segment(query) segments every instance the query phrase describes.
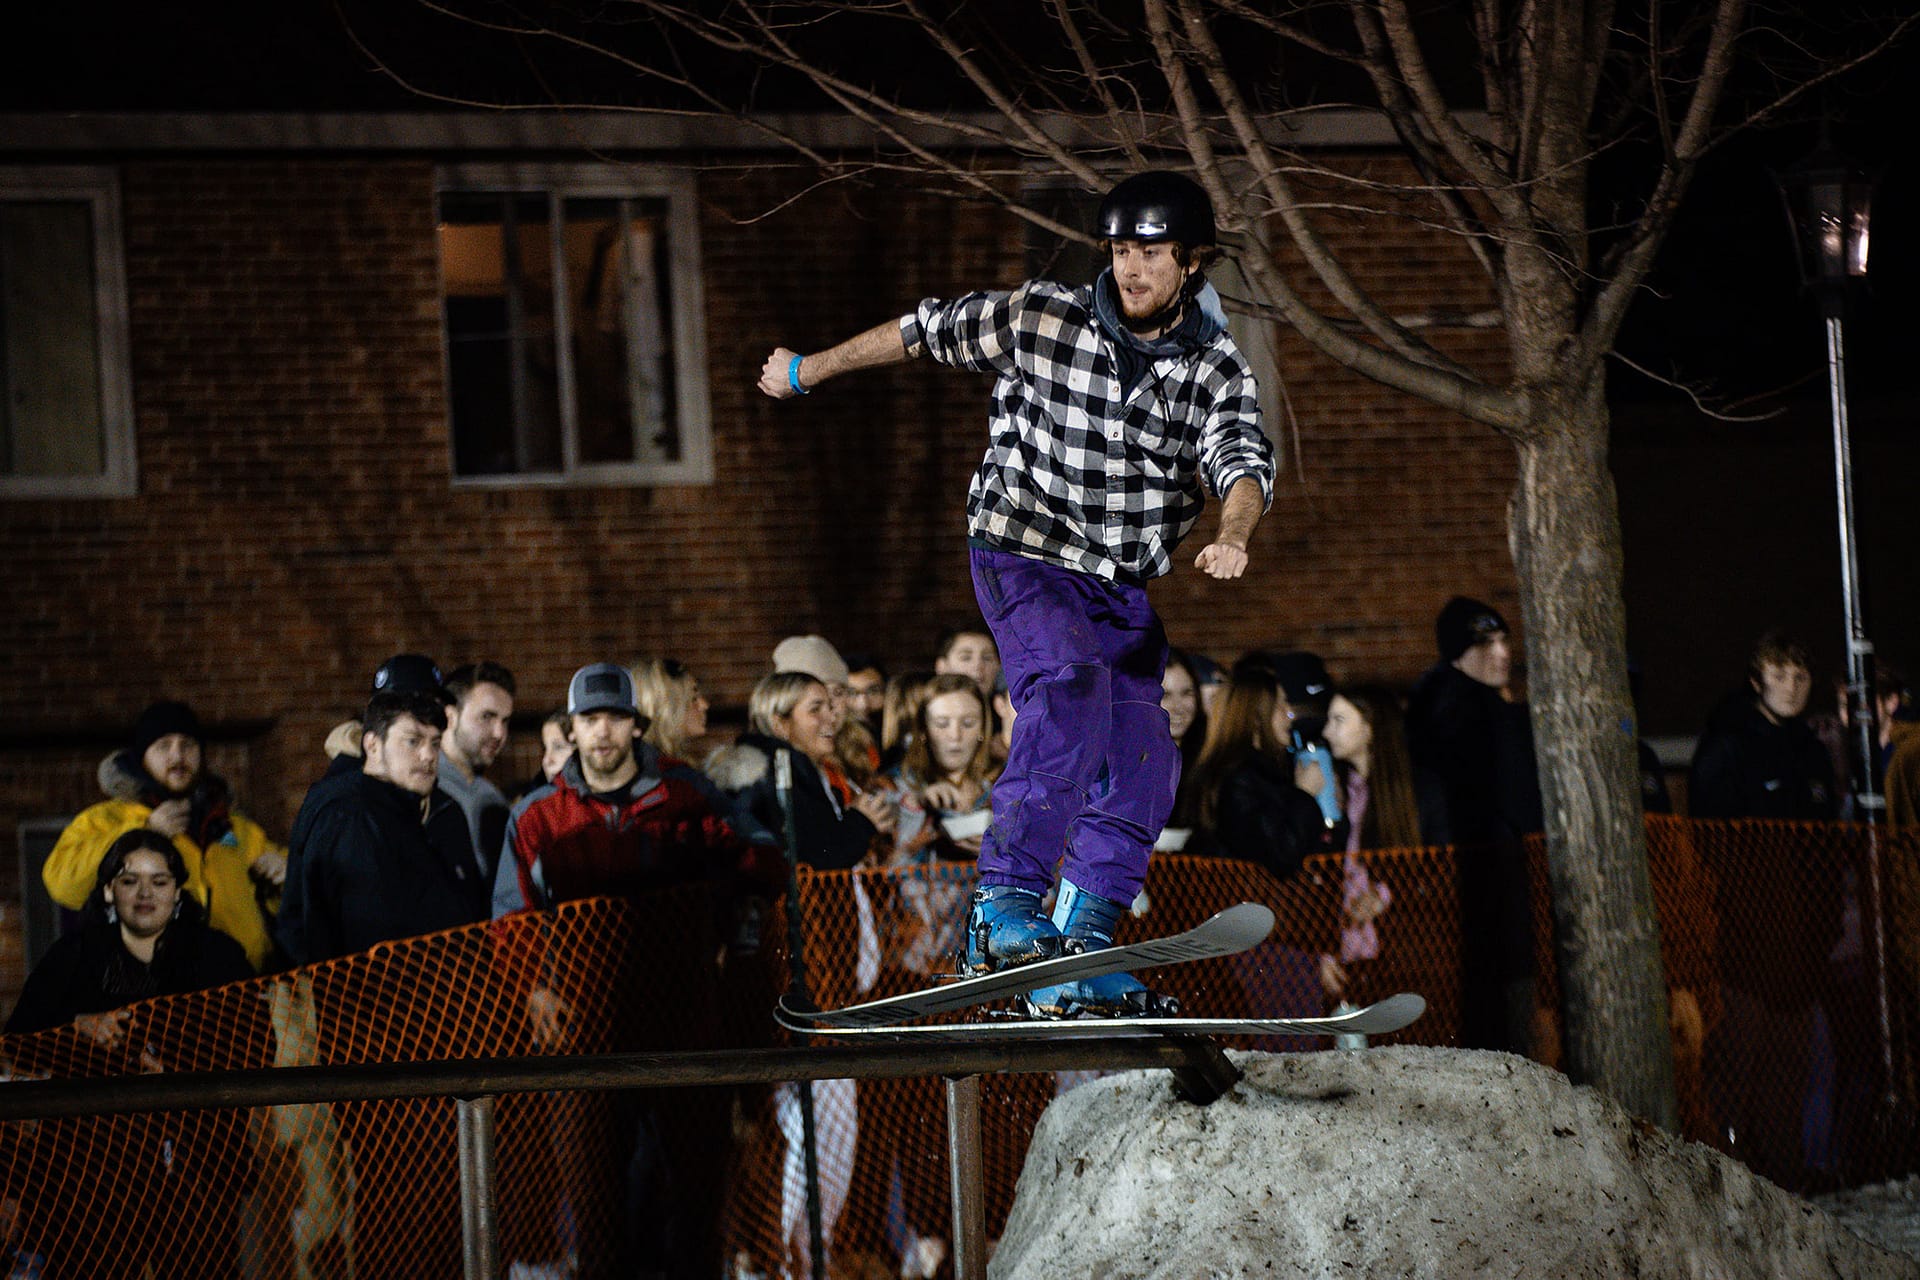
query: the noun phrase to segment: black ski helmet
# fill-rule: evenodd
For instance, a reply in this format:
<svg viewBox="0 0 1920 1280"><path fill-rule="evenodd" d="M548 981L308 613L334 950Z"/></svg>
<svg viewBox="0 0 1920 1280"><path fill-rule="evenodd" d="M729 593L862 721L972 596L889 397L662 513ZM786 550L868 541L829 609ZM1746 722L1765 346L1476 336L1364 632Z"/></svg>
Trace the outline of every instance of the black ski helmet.
<svg viewBox="0 0 1920 1280"><path fill-rule="evenodd" d="M1100 206L1097 221L1100 237L1106 240L1177 241L1189 247L1217 244L1212 206L1204 190L1191 179L1170 171L1149 171L1122 180L1107 193Z"/></svg>

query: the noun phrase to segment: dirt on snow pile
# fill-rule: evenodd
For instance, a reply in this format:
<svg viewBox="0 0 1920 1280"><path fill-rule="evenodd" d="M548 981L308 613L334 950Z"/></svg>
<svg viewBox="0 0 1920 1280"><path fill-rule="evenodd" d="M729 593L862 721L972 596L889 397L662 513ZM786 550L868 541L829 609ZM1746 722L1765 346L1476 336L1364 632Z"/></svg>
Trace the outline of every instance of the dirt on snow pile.
<svg viewBox="0 0 1920 1280"><path fill-rule="evenodd" d="M1501 1054L1430 1048L1386 1048L1357 1053L1233 1055L1246 1076L1232 1092L1204 1109L1175 1100L1167 1072L1130 1073L1088 1083L1057 1099L1038 1126L990 1272L994 1280L1134 1280L1206 1277L1635 1277L1692 1280L1837 1277L1920 1278L1920 1263L1885 1252L1842 1229L1833 1218L1715 1152L1636 1123L1611 1101L1527 1060Z"/></svg>

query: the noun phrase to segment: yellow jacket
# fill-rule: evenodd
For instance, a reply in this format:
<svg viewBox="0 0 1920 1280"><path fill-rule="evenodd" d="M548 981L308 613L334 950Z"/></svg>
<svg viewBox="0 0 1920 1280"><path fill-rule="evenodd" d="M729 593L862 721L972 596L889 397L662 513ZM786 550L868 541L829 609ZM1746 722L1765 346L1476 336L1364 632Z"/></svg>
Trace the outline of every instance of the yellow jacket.
<svg viewBox="0 0 1920 1280"><path fill-rule="evenodd" d="M256 897L250 870L257 858L269 853L284 854L284 849L270 841L257 824L237 812L230 814L231 832L206 851L183 834L171 840L183 857L189 875L185 890L207 908L210 925L238 941L257 971L264 965L271 947L268 923ZM53 900L70 909L79 909L94 888L100 863L112 841L128 830L144 826L152 808L136 801L113 798L86 809L69 824L44 864L41 876Z"/></svg>

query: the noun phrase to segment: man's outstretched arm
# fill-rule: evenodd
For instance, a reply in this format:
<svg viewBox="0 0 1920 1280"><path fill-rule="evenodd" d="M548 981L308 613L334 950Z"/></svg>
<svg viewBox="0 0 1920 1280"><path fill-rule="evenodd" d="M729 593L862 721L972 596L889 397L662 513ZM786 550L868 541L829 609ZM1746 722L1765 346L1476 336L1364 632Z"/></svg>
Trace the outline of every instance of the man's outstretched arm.
<svg viewBox="0 0 1920 1280"><path fill-rule="evenodd" d="M1223 503L1218 532L1214 540L1200 551L1195 562L1196 566L1214 578L1227 579L1240 577L1248 564L1247 546L1265 508L1259 482L1250 477L1244 476L1233 483Z"/></svg>
<svg viewBox="0 0 1920 1280"><path fill-rule="evenodd" d="M758 385L765 394L777 399L786 399L810 390L819 383L844 373L902 363L909 359L898 319L885 322L831 348L815 354L802 356L784 347L776 348L764 364Z"/></svg>

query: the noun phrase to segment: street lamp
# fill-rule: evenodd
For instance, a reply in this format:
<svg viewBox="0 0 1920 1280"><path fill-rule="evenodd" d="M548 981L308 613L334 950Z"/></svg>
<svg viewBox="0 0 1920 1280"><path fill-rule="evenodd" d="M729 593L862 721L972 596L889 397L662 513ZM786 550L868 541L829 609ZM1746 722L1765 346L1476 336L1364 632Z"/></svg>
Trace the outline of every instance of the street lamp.
<svg viewBox="0 0 1920 1280"><path fill-rule="evenodd" d="M1833 150L1824 130L1817 150L1776 176L1795 235L1802 285L1818 299L1825 321L1839 529L1843 606L1846 616L1849 723L1853 731L1853 810L1856 821L1881 822L1884 804L1875 779L1877 732L1871 684L1873 649L1863 625L1853 501L1852 469L1844 373L1843 316L1850 296L1867 275L1870 209L1875 179Z"/></svg>
<svg viewBox="0 0 1920 1280"><path fill-rule="evenodd" d="M1880 832L1884 806L1875 778L1878 744L1872 683L1873 647L1863 627L1853 504L1852 471L1844 376L1843 316L1850 296L1867 274L1870 213L1874 179L1833 150L1824 128L1816 151L1776 176L1795 235L1803 285L1817 297L1825 320L1841 561L1843 605L1846 616L1849 724L1853 732L1853 817L1867 825L1863 914L1870 920L1883 1090L1879 1119L1891 1134L1904 1134L1911 1120L1894 1066Z"/></svg>

